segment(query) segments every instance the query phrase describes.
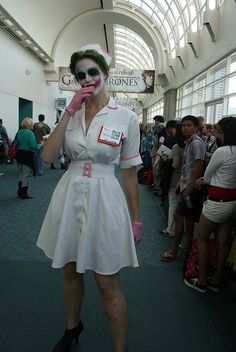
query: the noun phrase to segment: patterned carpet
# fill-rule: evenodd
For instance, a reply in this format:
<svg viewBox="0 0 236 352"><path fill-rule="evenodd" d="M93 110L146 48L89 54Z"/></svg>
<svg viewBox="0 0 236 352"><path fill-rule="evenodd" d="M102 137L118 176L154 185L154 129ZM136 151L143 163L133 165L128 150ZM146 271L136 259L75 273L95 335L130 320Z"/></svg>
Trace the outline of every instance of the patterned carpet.
<svg viewBox="0 0 236 352"><path fill-rule="evenodd" d="M153 197L149 188L145 186L140 186L141 209L144 226L144 238L137 249L140 265L138 269L124 268L121 273L121 282L129 307L129 339L128 348L129 352L236 352L235 322L236 310L236 283L231 281L218 295L209 292L204 295L194 292L183 284L182 277L183 253L174 263L162 263L159 258L162 251L168 248L172 240L159 235L158 230L165 225L166 220L163 216L158 198ZM0 352L49 352L62 333L65 322L65 315L63 307L62 278L62 271L51 269L50 262L35 245L39 230L53 190L63 171L47 169L44 176L33 179L29 192L35 197L31 200L21 200L16 197L17 171L16 165L0 165L0 172L5 172L0 178L0 274L1 281L0 298L0 317L1 321L0 338ZM84 352L113 352L111 337L96 287L91 272L85 274L86 294L82 312L85 328L78 345L74 350Z"/></svg>

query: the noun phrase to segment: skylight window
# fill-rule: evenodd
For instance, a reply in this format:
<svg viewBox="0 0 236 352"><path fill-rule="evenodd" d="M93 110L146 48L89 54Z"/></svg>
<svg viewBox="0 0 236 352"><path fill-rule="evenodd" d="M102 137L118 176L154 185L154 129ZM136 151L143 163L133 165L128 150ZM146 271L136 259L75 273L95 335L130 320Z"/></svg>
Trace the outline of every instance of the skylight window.
<svg viewBox="0 0 236 352"><path fill-rule="evenodd" d="M118 25L114 25L114 32L115 54L115 66L117 67L137 69L155 69L154 61L152 53L150 49L143 39L134 32L122 26Z"/></svg>
<svg viewBox="0 0 236 352"><path fill-rule="evenodd" d="M114 6L119 6L119 4L130 6L135 10L135 15L145 16L150 21L150 25L154 24L159 32L162 42L161 44L166 47L170 57L174 58L176 55L176 51L179 47L184 48L187 44L188 33L197 32L203 25L203 18L204 13L207 9L214 10L218 7L221 6L224 0L113 0ZM119 31L123 33L129 40L122 40L124 48L124 55L126 55L127 51L132 51L132 44L140 39L142 42L142 38L133 36L126 28L119 26ZM150 66L154 65L153 57L151 62L149 57L152 57L152 53L146 49L145 51L141 46L141 51L140 55L146 57L143 61L147 60L146 66L150 67ZM146 54L141 54L143 49Z"/></svg>

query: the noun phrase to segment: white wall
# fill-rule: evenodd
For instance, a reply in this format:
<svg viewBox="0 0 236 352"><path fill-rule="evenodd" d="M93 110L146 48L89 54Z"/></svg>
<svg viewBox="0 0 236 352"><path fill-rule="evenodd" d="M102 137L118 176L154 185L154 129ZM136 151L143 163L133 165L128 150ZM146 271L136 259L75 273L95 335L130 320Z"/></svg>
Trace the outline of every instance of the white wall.
<svg viewBox="0 0 236 352"><path fill-rule="evenodd" d="M4 121L4 125L7 129L9 136L13 137L18 127L18 111L19 97L33 101L33 118L36 122L39 113L45 114L47 121L50 125L54 123L56 115L55 104L55 100L58 95L57 85L46 84L46 80L44 71L44 65L26 49L20 45L4 31L0 29L0 41L1 45L0 66L0 116ZM30 70L30 74L26 74L26 70Z"/></svg>
<svg viewBox="0 0 236 352"><path fill-rule="evenodd" d="M5 0L1 0L1 4L11 15L38 44L50 55L55 41L59 32L63 29L64 25L74 17L92 8L92 9L101 8L100 0L59 0Z"/></svg>

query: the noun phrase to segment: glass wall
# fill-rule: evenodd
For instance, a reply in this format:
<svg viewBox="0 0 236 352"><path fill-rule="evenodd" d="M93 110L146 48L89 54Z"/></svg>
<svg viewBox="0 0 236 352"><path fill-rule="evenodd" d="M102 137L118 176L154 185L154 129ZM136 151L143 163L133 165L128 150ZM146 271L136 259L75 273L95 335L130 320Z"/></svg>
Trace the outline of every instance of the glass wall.
<svg viewBox="0 0 236 352"><path fill-rule="evenodd" d="M151 69L151 70L155 69L154 61L152 53L150 49L141 37L134 32L127 28L120 25L113 25L114 31L115 63L115 67L127 68L132 69Z"/></svg>
<svg viewBox="0 0 236 352"><path fill-rule="evenodd" d="M161 100L147 109L147 123L149 124L153 124L153 120L154 116L159 115L163 115L164 109L164 99Z"/></svg>
<svg viewBox="0 0 236 352"><path fill-rule="evenodd" d="M176 53L176 48L187 46L187 32L195 32L203 26L203 15L206 10L215 10L216 8L221 6L224 0L156 0L113 0L114 6L119 6L119 4L125 4L135 9L135 13L139 15L145 15L147 19L151 21L157 28L163 40L167 44L168 54L175 59Z"/></svg>
<svg viewBox="0 0 236 352"><path fill-rule="evenodd" d="M186 115L191 114L197 116L201 115L205 116L206 122L217 122L222 116L236 114L236 53L234 53L197 77L177 90L177 107L176 118L181 118Z"/></svg>

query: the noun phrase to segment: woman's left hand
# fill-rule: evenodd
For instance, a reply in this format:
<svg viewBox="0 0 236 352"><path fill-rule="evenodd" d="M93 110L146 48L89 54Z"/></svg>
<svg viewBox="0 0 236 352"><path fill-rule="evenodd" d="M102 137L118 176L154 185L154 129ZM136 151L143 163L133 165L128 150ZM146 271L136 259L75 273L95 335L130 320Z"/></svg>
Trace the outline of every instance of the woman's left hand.
<svg viewBox="0 0 236 352"><path fill-rule="evenodd" d="M142 239L142 223L138 221L133 221L132 224L133 233L135 245L137 245Z"/></svg>
<svg viewBox="0 0 236 352"><path fill-rule="evenodd" d="M195 183L195 188L199 188L204 185L204 177L200 177L202 178L197 179Z"/></svg>

